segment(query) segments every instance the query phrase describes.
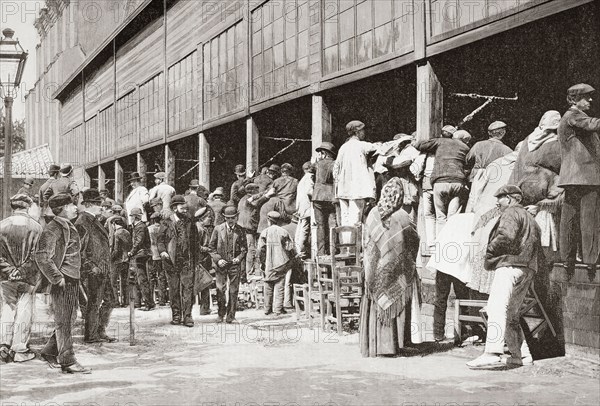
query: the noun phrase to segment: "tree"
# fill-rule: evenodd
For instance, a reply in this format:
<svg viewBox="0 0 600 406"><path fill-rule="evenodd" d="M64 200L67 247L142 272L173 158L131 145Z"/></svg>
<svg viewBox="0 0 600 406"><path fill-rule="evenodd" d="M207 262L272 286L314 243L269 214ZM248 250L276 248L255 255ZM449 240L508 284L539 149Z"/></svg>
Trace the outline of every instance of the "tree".
<svg viewBox="0 0 600 406"><path fill-rule="evenodd" d="M16 120L13 122L12 145L12 152L13 154L26 149L25 132L25 119L21 120ZM0 125L0 156L4 156L5 132L5 122L3 119Z"/></svg>

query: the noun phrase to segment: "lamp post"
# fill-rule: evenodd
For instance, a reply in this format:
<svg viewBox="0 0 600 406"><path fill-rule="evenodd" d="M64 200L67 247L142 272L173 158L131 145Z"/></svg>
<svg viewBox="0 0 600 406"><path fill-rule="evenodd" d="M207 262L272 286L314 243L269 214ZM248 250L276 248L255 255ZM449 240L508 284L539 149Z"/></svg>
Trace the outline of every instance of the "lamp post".
<svg viewBox="0 0 600 406"><path fill-rule="evenodd" d="M12 132L13 128L12 113L12 109L14 98L20 84L28 54L23 49L18 40L13 40L14 30L7 28L2 31L3 36L0 40L0 85L1 95L4 100L5 112L5 121L4 125L5 133L4 164L4 169L2 201L2 215L4 219L10 215L10 189L12 181Z"/></svg>

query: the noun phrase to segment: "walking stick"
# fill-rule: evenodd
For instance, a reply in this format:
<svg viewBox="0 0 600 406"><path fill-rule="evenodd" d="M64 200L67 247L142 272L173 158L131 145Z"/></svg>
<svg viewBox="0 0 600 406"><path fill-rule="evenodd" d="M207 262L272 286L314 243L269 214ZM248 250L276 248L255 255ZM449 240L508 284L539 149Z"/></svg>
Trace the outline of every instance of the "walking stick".
<svg viewBox="0 0 600 406"><path fill-rule="evenodd" d="M129 322L130 336L129 340L130 342L130 346L135 346L135 336L134 321L135 317L134 294L134 280L131 274L131 268L129 268L128 286L129 294Z"/></svg>

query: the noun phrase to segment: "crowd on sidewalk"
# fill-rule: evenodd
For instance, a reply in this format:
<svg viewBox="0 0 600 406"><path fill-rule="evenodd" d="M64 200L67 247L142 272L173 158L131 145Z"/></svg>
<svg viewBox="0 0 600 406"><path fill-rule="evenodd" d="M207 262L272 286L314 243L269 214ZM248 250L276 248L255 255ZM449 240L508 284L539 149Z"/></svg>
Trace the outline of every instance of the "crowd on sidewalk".
<svg viewBox="0 0 600 406"><path fill-rule="evenodd" d="M292 307L292 283L306 280L301 261L314 257L330 255L329 229L339 226L361 226L365 293L361 303L360 331L361 351L364 356L391 356L415 340L409 322L421 303L418 265L435 269L434 340L443 342L448 296L453 285L457 298L487 297L488 332L484 355L466 364L472 368L486 368L508 363L520 365L532 362L519 322L519 310L536 272L544 271L551 261L562 262L570 273L578 261L592 268L598 267L600 247L600 119L587 116L595 89L582 83L567 90L568 110L563 116L557 111L544 112L538 126L512 150L502 142L510 126L500 120L489 125L489 139L470 145L472 137L467 131L446 124L438 138L427 139L402 133L383 143L368 143L366 124L355 120L346 125L347 138L338 151L331 142L322 142L313 159L302 164L300 179L296 178L297 169L288 163L270 165L257 173L238 164L228 198L222 185L212 192L195 180L180 194L167 182L165 172L154 173L155 186L147 190L139 173L128 175L130 190L124 202L114 202L105 190L77 188L71 164L51 165L48 180L36 194L32 191L30 178L11 200L12 215L0 222L0 355L4 362L24 362L36 357L28 346L36 292L49 292L56 326L40 356L65 373L90 373L75 357L71 331L79 309L84 319L84 341L90 344L116 341L106 333L113 308L132 305L143 312L169 304L172 325L195 326L192 310L197 297L201 315L210 315L211 287L214 278L218 311L216 322L235 323L240 284L264 281L264 314L274 318ZM436 253L450 242L476 247L452 261ZM311 242L311 225L316 226L315 240ZM510 356L503 356L505 342Z"/></svg>

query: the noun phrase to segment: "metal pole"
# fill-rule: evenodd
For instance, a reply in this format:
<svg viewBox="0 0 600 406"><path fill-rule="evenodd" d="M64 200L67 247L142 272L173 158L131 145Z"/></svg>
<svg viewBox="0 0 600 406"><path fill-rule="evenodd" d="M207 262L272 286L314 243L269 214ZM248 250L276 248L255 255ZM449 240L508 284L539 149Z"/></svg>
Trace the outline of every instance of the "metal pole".
<svg viewBox="0 0 600 406"><path fill-rule="evenodd" d="M10 192L12 180L12 128L13 130L12 116L13 96L6 96L4 99L5 110L6 112L4 129L5 127L4 169L2 209L3 207L2 214L3 218L7 218L10 214Z"/></svg>

